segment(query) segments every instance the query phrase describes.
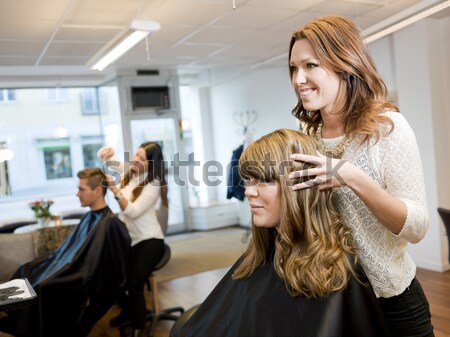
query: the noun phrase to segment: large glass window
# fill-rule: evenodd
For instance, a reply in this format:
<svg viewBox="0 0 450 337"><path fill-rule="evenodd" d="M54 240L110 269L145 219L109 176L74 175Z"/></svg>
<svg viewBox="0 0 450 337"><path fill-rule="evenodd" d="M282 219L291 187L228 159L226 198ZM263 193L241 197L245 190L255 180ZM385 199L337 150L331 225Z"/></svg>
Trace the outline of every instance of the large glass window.
<svg viewBox="0 0 450 337"><path fill-rule="evenodd" d="M11 100L10 92L14 92L14 97L20 98L20 104L10 104L2 106L2 112L6 117L0 124L0 143L4 143L14 154L13 158L7 161L2 168L4 172L0 192L0 222L6 218L33 217L28 205L31 200L50 199L55 201L52 207L52 211L80 209L80 203L76 196L78 183L77 172L85 168L94 166L101 167L102 163L97 157L97 151L102 146L113 143L117 151L123 151L122 127L117 86L113 85L94 88L46 88L16 89L12 91L8 89L0 89L1 98ZM80 103L80 97L87 97L85 93L89 93L90 107L97 107L86 114L85 106ZM98 112L108 110L108 114Z"/></svg>

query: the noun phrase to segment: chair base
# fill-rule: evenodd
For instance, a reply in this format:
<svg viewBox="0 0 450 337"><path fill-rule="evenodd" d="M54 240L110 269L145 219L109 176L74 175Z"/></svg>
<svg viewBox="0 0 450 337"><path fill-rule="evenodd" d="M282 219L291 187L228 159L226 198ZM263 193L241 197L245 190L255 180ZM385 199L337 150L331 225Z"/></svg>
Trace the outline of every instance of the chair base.
<svg viewBox="0 0 450 337"><path fill-rule="evenodd" d="M170 320L175 321L184 313L184 309L181 307L174 307L163 310L157 314L153 311L148 311L146 317L146 322L150 322L147 330L147 337L153 337L154 331L158 322L164 320ZM121 337L127 337L133 334L133 330L130 325L130 321L124 321L119 327L119 333Z"/></svg>
<svg viewBox="0 0 450 337"><path fill-rule="evenodd" d="M196 311L199 308L200 304L197 304L186 311L182 314L180 316L175 322L172 327L170 332L169 337L179 337L180 335L181 330L186 323L193 315Z"/></svg>
<svg viewBox="0 0 450 337"><path fill-rule="evenodd" d="M181 307L174 307L172 308L164 309L157 314L153 312L149 312L149 313L147 317L147 321L150 321L150 326L148 332L147 337L153 337L154 331L158 322L164 320L170 320L175 321L184 313L184 309ZM178 315L173 314L178 312Z"/></svg>

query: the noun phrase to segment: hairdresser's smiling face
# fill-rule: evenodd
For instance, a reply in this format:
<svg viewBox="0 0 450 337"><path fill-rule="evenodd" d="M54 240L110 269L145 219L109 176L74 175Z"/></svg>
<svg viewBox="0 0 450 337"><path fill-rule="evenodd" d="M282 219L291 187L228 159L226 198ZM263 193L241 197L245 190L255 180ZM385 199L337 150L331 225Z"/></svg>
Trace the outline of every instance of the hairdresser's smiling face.
<svg viewBox="0 0 450 337"><path fill-rule="evenodd" d="M345 92L342 80L332 71L323 67L319 60L310 43L307 39L300 39L295 42L291 51L290 65L292 74L292 84L305 109L309 111L319 111L322 113L336 113L340 111L344 105L345 99Z"/></svg>
<svg viewBox="0 0 450 337"><path fill-rule="evenodd" d="M247 181L245 194L249 201L251 208L253 224L258 227L264 227L269 228L279 226L281 215L281 191L280 184L274 181L270 182L264 182L257 179L252 179Z"/></svg>

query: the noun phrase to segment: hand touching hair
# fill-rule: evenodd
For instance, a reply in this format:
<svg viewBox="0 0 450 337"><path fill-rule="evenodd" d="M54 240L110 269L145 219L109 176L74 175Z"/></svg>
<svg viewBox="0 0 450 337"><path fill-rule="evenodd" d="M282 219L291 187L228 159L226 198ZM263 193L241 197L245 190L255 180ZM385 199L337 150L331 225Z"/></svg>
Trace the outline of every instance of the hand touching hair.
<svg viewBox="0 0 450 337"><path fill-rule="evenodd" d="M265 263L273 263L276 272L285 282L288 290L294 297L299 295L313 298L322 297L345 288L353 271L353 265L356 261L355 249L349 244L350 230L343 225L338 214L333 205L331 190L319 190L318 186L294 192L291 187L299 181L289 181L288 174L292 171L301 170L305 164L291 160L290 155L295 153L316 154L316 145L313 139L307 135L293 130L281 129L264 136L247 147L240 159L240 172L243 179L256 179L281 184L281 208L280 224L275 228L263 228L252 226L253 237L246 251L242 262L233 275L235 279L245 278L251 275L256 268Z"/></svg>

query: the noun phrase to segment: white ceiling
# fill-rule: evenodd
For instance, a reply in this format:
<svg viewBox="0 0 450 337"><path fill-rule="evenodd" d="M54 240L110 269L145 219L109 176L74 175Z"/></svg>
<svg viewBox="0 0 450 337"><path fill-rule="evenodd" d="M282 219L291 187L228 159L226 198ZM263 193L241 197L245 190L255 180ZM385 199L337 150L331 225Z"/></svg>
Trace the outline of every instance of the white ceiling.
<svg viewBox="0 0 450 337"><path fill-rule="evenodd" d="M0 0L0 79L22 75L52 76L59 73L76 74L93 74L86 65L91 58L136 18L143 18L158 21L163 28L149 37L149 60L143 41L103 73L108 74L119 68L158 69L170 68L187 69L202 69L221 66L252 66L274 59L273 64L287 64L284 57L276 57L286 53L291 33L312 18L328 14L340 14L351 18L364 30L415 5L438 3L438 0L243 0L235 0L235 10L232 0Z"/></svg>

